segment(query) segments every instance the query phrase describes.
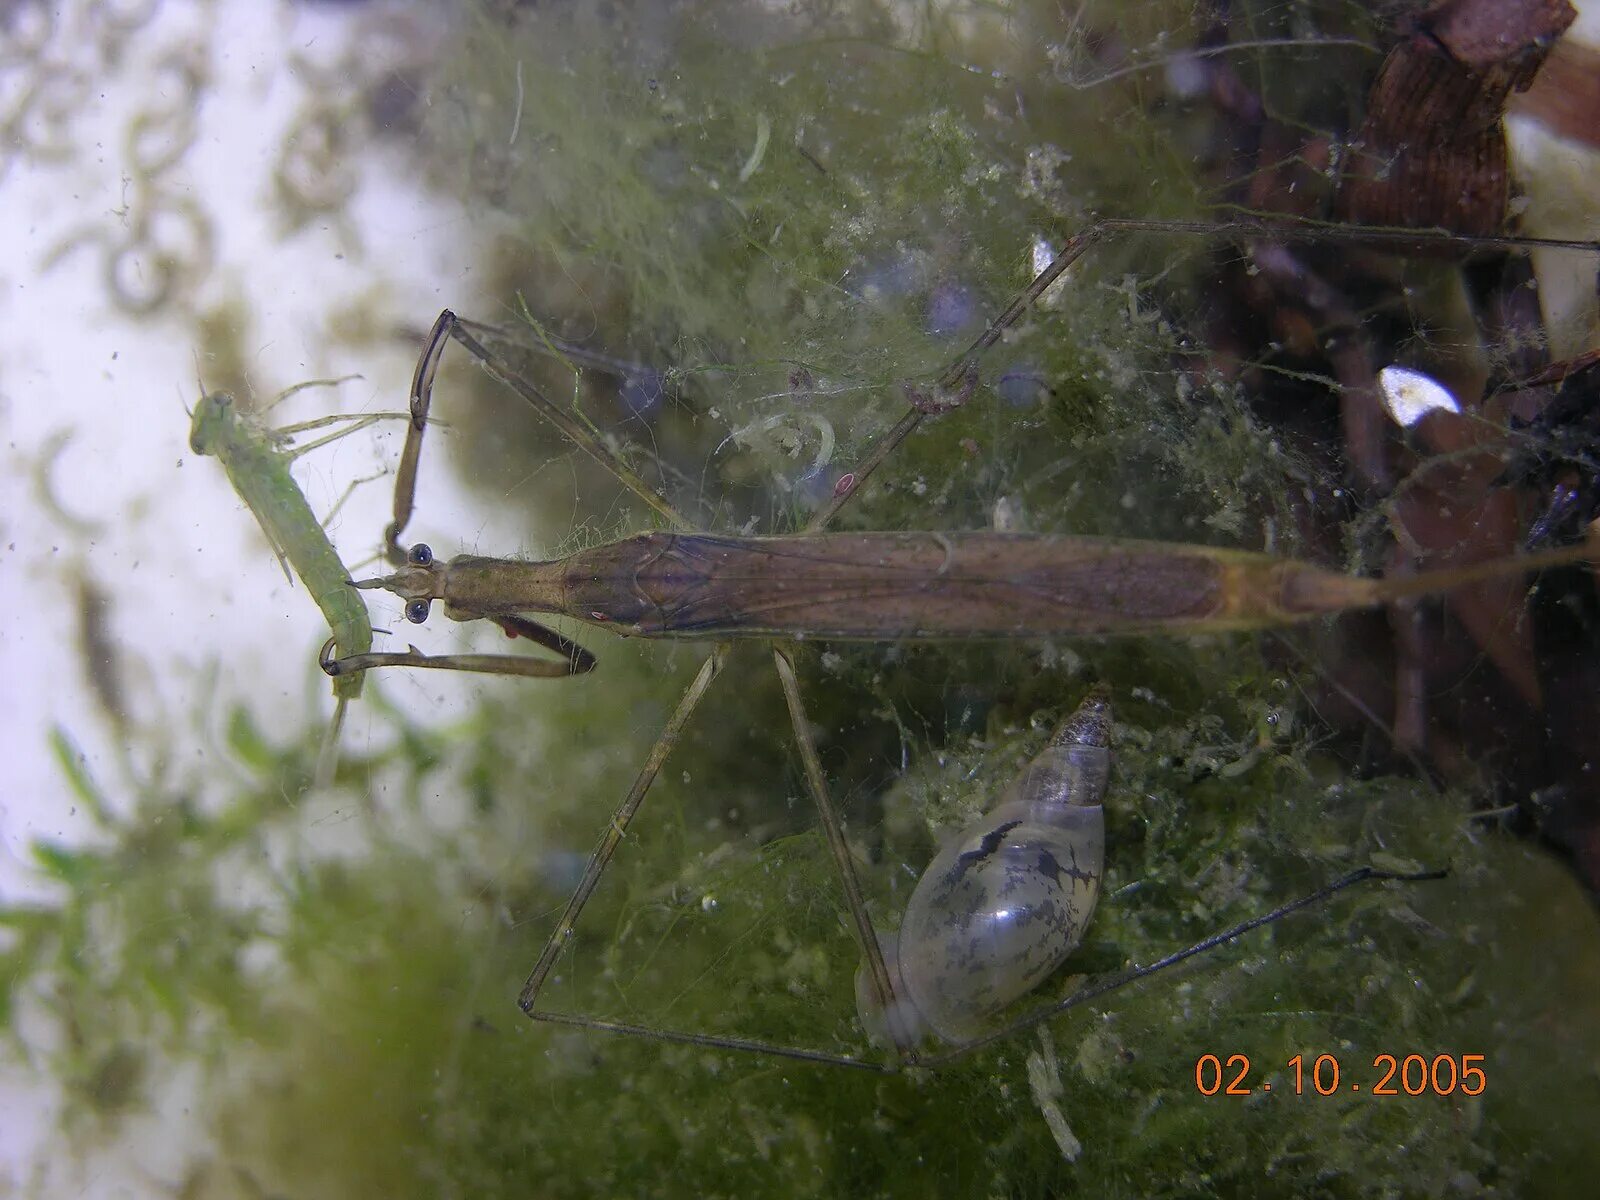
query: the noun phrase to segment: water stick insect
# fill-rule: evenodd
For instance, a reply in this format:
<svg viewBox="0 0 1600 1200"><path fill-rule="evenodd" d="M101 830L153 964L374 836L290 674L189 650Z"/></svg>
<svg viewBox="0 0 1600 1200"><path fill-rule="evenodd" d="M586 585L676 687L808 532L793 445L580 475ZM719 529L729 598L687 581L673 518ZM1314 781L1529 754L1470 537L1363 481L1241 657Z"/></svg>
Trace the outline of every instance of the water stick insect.
<svg viewBox="0 0 1600 1200"><path fill-rule="evenodd" d="M347 586L348 572L288 468L295 458L387 418L410 418L404 413L339 414L271 429L243 409L228 392L204 392L192 416L189 445L195 454L217 457L236 492L255 517L291 585L297 575L329 624L335 644L350 653L366 653L372 646L372 628L364 600ZM334 681L335 710L320 751L314 779L321 785L330 781L337 764L339 738L347 703L361 694L362 678L358 675ZM287 448L296 435L339 424L346 426L296 449ZM318 380L299 384L281 393L267 409L305 388L337 384L343 380Z"/></svg>
<svg viewBox="0 0 1600 1200"><path fill-rule="evenodd" d="M965 532L826 533L825 526L892 450L927 417L964 402L975 386L977 359L1088 246L1109 232L1133 228L1213 235L1242 228L1108 221L1079 235L930 387L905 387L911 405L903 419L880 438L801 535L738 537L687 532L689 524L585 428L507 365L448 310L441 314L419 360L410 397L413 420L396 486L394 517L385 537L396 572L355 586L386 589L405 600L408 620L422 623L437 599L454 620L485 619L536 638L559 654L555 660L383 652L337 657L326 646L322 665L333 675L391 665L559 677L589 670L594 657L523 614L554 614L632 637L711 640L714 647L675 709L597 847L521 992L520 1005L534 1019L697 1044L880 1069L860 1058L750 1040L661 1030L548 1012L537 1007L538 996L641 802L737 639L774 642L772 652L811 793L863 955L865 1006L884 1014L899 1066L919 1061L893 976L871 922L810 731L788 643L812 639L869 641L1030 639L1087 634L1209 633L1285 625L1355 608L1371 607L1586 556L1581 547L1389 579L1361 578L1273 555L1195 545L1085 537ZM412 514L416 469L439 358L451 339L565 433L575 445L607 468L679 531L640 534L545 563L465 555L441 563L423 543L404 549L399 540ZM1184 959L1377 873L1357 872L1267 916L1224 931L1129 977ZM1413 231L1378 231L1377 237L1412 245L1431 236ZM945 1060L990 1040L980 1036L926 1062ZM1345 229L1334 236L1361 239L1369 231Z"/></svg>

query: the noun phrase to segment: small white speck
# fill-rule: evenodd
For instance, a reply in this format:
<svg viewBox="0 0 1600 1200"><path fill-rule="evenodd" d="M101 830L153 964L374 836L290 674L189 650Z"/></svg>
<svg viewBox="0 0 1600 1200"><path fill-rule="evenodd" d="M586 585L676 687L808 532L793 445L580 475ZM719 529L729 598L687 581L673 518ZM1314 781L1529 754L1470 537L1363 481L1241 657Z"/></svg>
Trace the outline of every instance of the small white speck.
<svg viewBox="0 0 1600 1200"><path fill-rule="evenodd" d="M1209 73L1204 63L1196 55L1181 53L1175 54L1166 62L1164 75L1167 87L1178 100L1192 100L1204 94L1209 82Z"/></svg>
<svg viewBox="0 0 1600 1200"><path fill-rule="evenodd" d="M1035 278L1051 265L1058 252L1052 244L1042 236L1036 234L1032 241L1030 251L1032 273ZM1053 281L1035 303L1038 307L1050 308L1055 306L1060 297L1066 274L1070 273L1070 269L1061 276Z"/></svg>
<svg viewBox="0 0 1600 1200"><path fill-rule="evenodd" d="M1451 393L1433 378L1412 369L1391 365L1378 372L1381 394L1388 412L1399 425L1409 428L1417 423L1430 411L1438 410L1459 413L1460 407Z"/></svg>

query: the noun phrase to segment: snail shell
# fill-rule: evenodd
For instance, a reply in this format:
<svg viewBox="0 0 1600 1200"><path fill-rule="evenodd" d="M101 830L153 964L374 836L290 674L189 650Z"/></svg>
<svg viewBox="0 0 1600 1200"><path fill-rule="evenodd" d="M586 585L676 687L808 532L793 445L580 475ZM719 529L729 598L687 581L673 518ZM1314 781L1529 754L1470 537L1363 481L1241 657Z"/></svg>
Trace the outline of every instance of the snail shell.
<svg viewBox="0 0 1600 1200"><path fill-rule="evenodd" d="M884 1022L864 969L856 975L857 1002L865 1027L879 1034L887 1025L959 1043L982 1033L995 1015L1051 975L1080 944L1098 898L1103 872L1105 838L1102 802L1108 781L1111 708L1108 691L1096 687L1011 783L995 807L944 844L914 889L898 934L881 939L899 1010L897 1022Z"/></svg>

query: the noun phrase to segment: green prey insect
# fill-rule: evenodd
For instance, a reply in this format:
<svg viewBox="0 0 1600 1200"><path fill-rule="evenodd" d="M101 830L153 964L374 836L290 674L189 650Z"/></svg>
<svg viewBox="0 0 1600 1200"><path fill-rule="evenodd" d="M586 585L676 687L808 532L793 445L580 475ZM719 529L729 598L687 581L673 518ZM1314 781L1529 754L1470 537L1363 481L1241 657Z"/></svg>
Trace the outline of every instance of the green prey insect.
<svg viewBox="0 0 1600 1200"><path fill-rule="evenodd" d="M272 429L242 409L228 392L204 392L192 416L189 445L195 454L218 458L239 498L249 507L290 582L297 574L329 624L335 644L351 654L365 654L373 645L369 612L362 598L346 584L349 574L288 468L295 458L386 418L408 418L408 413L339 414ZM362 694L362 677L355 675L334 680L335 711L320 753L315 777L320 785L331 780L337 761L339 736L348 702ZM286 447L296 435L338 424L347 426L292 451ZM334 385L344 380L318 380L301 383L280 394L267 409L305 388Z"/></svg>
<svg viewBox="0 0 1600 1200"><path fill-rule="evenodd" d="M404 599L407 619L421 624L437 599L454 621L487 620L555 651L558 658L370 652L337 657L330 639L320 660L334 678L377 667L404 666L547 677L583 674L596 664L589 651L522 614L548 612L630 637L711 640L714 647L675 708L603 835L521 991L519 1006L532 1019L603 1031L878 1071L942 1063L1122 985L1222 944L1364 880L1435 878L1360 869L1306 896L1143 967L1135 967L988 1034L970 1036L982 1008L945 1027L954 1049L923 1056L901 995L907 982L875 933L804 710L790 644L805 640L1020 639L1088 634L1209 633L1280 626L1587 558L1593 551L1577 547L1395 578L1363 578L1268 554L1185 544L979 532L826 532L825 526L891 452L924 418L964 402L975 386L977 358L1094 242L1111 231L1134 229L1214 235L1263 228L1117 221L1080 233L928 389L905 386L910 408L840 483L803 534L745 538L698 533L585 426L514 371L448 309L439 316L420 356L410 392L411 425L397 478L386 552L396 572L353 585L387 590ZM864 959L860 1007L881 1017L897 1058L890 1063L743 1038L651 1028L540 1009L537 1000L603 872L697 705L725 664L733 640L769 641L808 783ZM399 540L413 513L416 475L438 362L451 339L463 346L487 373L513 390L676 528L618 540L546 563L467 555L439 562L425 543L403 548ZM1376 238L1408 245L1441 239L1427 233L1379 230ZM1331 230L1344 240L1371 240L1374 230ZM929 906L953 919L950 898ZM1003 1004L1020 994L1002 988Z"/></svg>

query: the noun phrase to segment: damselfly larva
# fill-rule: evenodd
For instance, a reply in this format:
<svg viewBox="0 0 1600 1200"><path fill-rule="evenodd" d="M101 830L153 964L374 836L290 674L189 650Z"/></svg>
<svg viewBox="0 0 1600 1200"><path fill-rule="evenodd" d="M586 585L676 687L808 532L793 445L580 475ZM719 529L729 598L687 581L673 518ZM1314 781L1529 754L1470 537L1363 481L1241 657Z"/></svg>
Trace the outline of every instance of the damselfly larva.
<svg viewBox="0 0 1600 1200"><path fill-rule="evenodd" d="M250 509L291 584L297 574L330 626L333 641L344 653L366 653L372 646L372 629L364 600L347 585L348 572L288 468L295 458L383 419L410 416L402 413L337 414L271 430L242 408L228 392L204 392L191 417L190 448L196 454L219 459L237 495ZM335 712L324 741L316 773L319 782L328 782L336 765L338 740L346 704L361 694L363 677L351 674L334 680ZM295 435L342 423L346 426L298 448L288 448ZM290 387L266 406L267 410L304 388L336 384L343 380L315 380Z"/></svg>

